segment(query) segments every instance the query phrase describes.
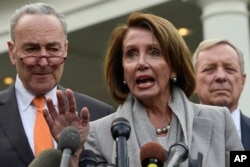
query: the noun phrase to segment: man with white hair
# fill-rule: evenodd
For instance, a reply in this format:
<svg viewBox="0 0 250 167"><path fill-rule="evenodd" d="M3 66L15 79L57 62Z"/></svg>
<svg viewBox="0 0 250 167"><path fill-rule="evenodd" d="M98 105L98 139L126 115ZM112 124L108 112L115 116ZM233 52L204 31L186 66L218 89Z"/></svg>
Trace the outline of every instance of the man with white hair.
<svg viewBox="0 0 250 167"><path fill-rule="evenodd" d="M250 118L244 115L240 109L239 104L239 100L241 93L243 90L246 79L246 75L244 71L244 63L243 56L240 50L234 45L226 39L211 39L209 40L205 40L200 43L194 54L193 58L193 62L196 73L196 87L195 92L199 98L200 103L209 105L224 106L228 107L230 111L239 135L245 150L250 150Z"/></svg>

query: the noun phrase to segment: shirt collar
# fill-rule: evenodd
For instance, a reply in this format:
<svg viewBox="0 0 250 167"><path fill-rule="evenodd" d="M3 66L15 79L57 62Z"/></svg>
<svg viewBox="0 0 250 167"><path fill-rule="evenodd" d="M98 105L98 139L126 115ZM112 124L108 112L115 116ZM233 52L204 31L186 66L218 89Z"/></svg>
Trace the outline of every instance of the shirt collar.
<svg viewBox="0 0 250 167"><path fill-rule="evenodd" d="M28 91L24 86L20 79L18 73L16 77L15 87L17 99L18 104L20 112L21 111L23 111L29 106L36 95L33 94ZM57 99L56 94L57 86L55 86L52 90L45 94L45 97L50 97L52 100L55 107L57 107Z"/></svg>
<svg viewBox="0 0 250 167"><path fill-rule="evenodd" d="M240 110L238 106L234 111L231 112L231 115L234 121L235 122L239 122L240 118Z"/></svg>
<svg viewBox="0 0 250 167"><path fill-rule="evenodd" d="M240 110L238 106L234 111L231 112L231 115L234 122L237 130L239 134L240 130L241 132L241 128L240 124L241 126L240 117Z"/></svg>

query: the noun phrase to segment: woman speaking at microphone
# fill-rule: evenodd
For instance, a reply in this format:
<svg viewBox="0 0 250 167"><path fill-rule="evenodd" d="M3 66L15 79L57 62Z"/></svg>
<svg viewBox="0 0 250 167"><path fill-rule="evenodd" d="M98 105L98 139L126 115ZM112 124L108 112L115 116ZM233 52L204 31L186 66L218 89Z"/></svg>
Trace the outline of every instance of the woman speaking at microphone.
<svg viewBox="0 0 250 167"><path fill-rule="evenodd" d="M110 130L112 121L117 118L124 117L129 121L131 128L130 136L127 142L127 147L130 167L137 167L141 166L140 155L140 150L143 145L151 141L159 142L165 150L169 150L170 147L176 143L185 143L189 150L189 158L179 165L187 167L189 163L189 159L197 160L198 154L203 156L202 161L198 162L204 167L208 167L217 166L221 167L228 166L230 150L241 150L243 149L229 112L226 108L201 105L192 103L188 99L192 94L195 88L195 77L189 49L177 30L170 22L165 19L152 14L140 13L132 13L128 19L126 24L116 27L112 33L109 42L104 62L104 75L113 99L120 105L114 114L100 119L90 124L90 129L89 136L85 145L85 149L91 149L97 155L97 159L99 166L116 162L115 144Z"/></svg>
<svg viewBox="0 0 250 167"><path fill-rule="evenodd" d="M180 164L180 167L188 167L191 160L196 161L203 167L210 167L215 166L222 167L229 166L229 150L242 150L243 148L230 114L227 108L196 104L192 103L188 98L192 95L195 88L195 77L189 49L175 27L167 20L152 14L140 13L134 13L129 16L126 24L120 25L114 29L111 35L104 60L104 75L112 97L120 105L115 113L90 123L90 129L88 137L84 147L86 149L92 150L96 155L98 167L104 166L108 164L115 164L120 157L116 157L116 143L113 139L111 131L112 123L117 118L125 118L129 122L131 129L127 143L128 167L141 167L140 150L143 145L152 141L160 143L165 150L169 150L170 147L176 143L182 143L186 144L189 150L188 158Z"/></svg>

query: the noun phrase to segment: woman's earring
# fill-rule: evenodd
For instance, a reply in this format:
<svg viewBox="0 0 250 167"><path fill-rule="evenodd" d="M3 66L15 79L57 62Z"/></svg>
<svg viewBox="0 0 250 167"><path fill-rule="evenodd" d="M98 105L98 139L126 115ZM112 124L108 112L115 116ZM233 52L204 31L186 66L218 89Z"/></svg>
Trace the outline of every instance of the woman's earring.
<svg viewBox="0 0 250 167"><path fill-rule="evenodd" d="M171 79L172 83L176 83L177 81L177 77L172 77Z"/></svg>
<svg viewBox="0 0 250 167"><path fill-rule="evenodd" d="M124 80L123 83L125 86L127 84L126 80Z"/></svg>

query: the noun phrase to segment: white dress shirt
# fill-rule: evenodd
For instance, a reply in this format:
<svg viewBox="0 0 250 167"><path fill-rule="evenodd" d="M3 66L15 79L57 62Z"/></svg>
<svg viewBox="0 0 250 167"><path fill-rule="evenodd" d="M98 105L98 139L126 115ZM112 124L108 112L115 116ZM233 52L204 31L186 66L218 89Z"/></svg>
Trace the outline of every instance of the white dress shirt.
<svg viewBox="0 0 250 167"><path fill-rule="evenodd" d="M241 141L241 126L240 115L240 111L239 107L237 108L235 108L237 109L232 112L231 113L232 118L235 124L238 134L240 138Z"/></svg>
<svg viewBox="0 0 250 167"><path fill-rule="evenodd" d="M36 117L36 109L34 105L32 105L32 100L33 100L35 96L28 91L23 85L18 75L17 74L16 79L15 86L17 102L18 103L18 107L20 114L22 122L28 141L33 152L34 154L34 136L33 138L34 130L34 125ZM56 92L57 88L55 87L49 92L44 96L52 98L54 105L56 108L57 110L57 101ZM57 145L57 144L54 139L54 145L56 149ZM44 107L48 107L46 105L46 103Z"/></svg>

